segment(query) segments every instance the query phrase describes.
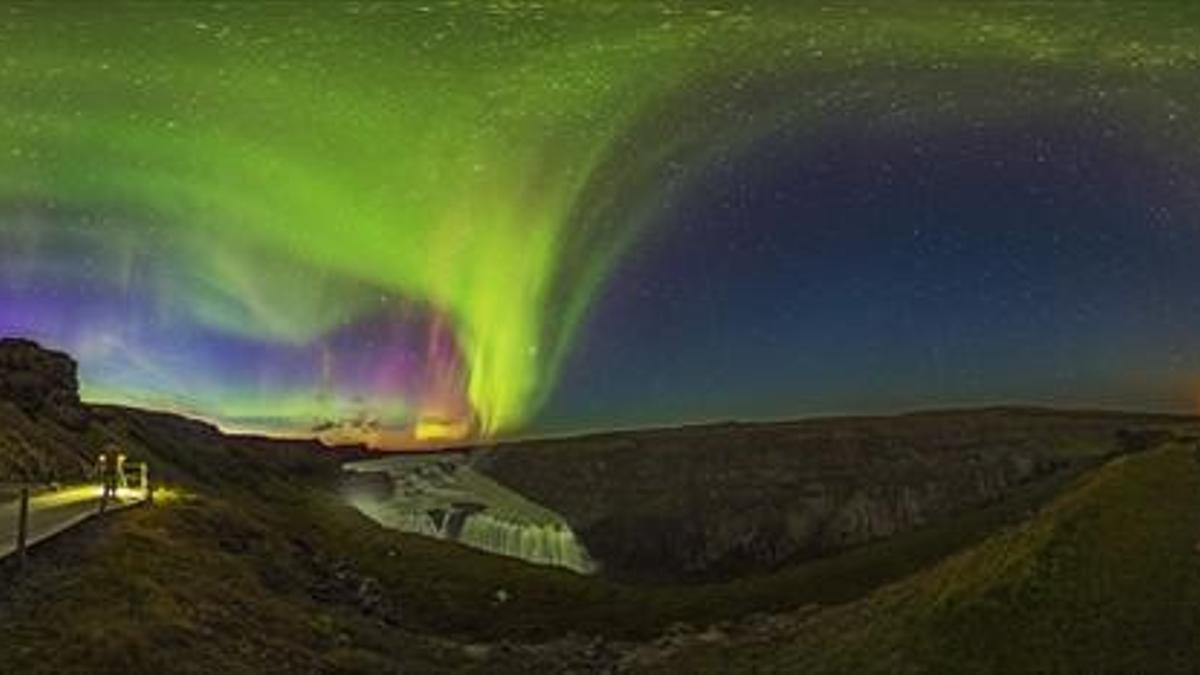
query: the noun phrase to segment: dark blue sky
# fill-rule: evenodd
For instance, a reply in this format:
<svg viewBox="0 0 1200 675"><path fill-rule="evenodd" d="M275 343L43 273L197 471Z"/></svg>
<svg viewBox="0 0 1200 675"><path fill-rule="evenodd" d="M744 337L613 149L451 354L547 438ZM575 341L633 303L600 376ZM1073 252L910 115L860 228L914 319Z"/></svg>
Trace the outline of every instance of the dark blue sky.
<svg viewBox="0 0 1200 675"><path fill-rule="evenodd" d="M11 114L0 129L0 333L30 337L77 356L85 399L184 412L242 431L307 434L389 448L604 428L1004 403L1179 411L1197 409L1200 174L1200 27L1196 2L1087 3L1085 12L1057 3L811 3L745 2L380 3L349 8L321 3L139 3L101 10L43 2L11 15L0 30L14 56L0 66Z"/></svg>
<svg viewBox="0 0 1200 675"><path fill-rule="evenodd" d="M1195 209L1178 185L1180 168L1156 160L1119 127L1062 120L1039 123L872 135L856 129L816 139L775 136L707 172L676 201L619 269L592 317L538 426L546 429L675 423L711 419L779 417L1001 402L1023 402L1191 410L1199 353L1193 337L1200 328L1200 266L1194 263L1200 232L1182 223L1178 214Z"/></svg>

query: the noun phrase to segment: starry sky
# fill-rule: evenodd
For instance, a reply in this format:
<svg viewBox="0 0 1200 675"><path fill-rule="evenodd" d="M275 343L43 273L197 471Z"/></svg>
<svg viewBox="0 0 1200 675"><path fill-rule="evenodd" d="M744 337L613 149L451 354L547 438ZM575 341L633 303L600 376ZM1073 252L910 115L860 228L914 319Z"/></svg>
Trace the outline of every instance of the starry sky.
<svg viewBox="0 0 1200 675"><path fill-rule="evenodd" d="M1200 9L1189 2L981 3L631 2L549 0L542 2L116 3L14 2L0 9L0 333L30 336L79 358L85 399L173 410L211 420L230 430L320 437L387 447L623 427L1000 403L1024 403L1192 411L1200 388L1200 266L1192 262L1200 248Z"/></svg>

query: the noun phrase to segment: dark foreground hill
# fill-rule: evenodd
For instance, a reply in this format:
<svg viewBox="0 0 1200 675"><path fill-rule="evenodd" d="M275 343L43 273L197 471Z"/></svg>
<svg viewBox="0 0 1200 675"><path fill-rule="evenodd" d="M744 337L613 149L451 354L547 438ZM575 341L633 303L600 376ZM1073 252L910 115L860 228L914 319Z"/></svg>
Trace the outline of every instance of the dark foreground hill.
<svg viewBox="0 0 1200 675"><path fill-rule="evenodd" d="M787 508L788 487L820 479L870 492L895 477L971 476L968 466L999 468L1029 457L1036 475L939 515L810 559L784 560L769 571L706 583L635 585L540 568L382 529L343 503L335 488L342 459L360 454L309 443L224 436L208 425L165 414L78 403L71 360L24 343L0 342L18 356L0 360L0 480L68 481L86 474L97 448L114 441L136 459L148 459L163 487L155 505L99 518L35 550L26 569L0 563L0 673L465 673L742 672L942 672L948 670L1094 672L1112 656L1113 670L1158 672L1193 661L1196 606L1194 546L1200 530L1200 482L1189 442L1161 443L1189 435L1192 419L1021 411L962 412L944 416L810 423L764 427L652 432L529 445L524 458L507 446L492 456L494 471L577 517L589 507L639 524L644 513L685 515L692 524L727 518L720 495L745 507L758 487L760 500ZM819 463L794 459L776 435L807 439L800 447ZM957 452L976 458L967 463L948 458Z"/></svg>
<svg viewBox="0 0 1200 675"><path fill-rule="evenodd" d="M789 613L718 636L691 636L658 653L647 650L640 668L648 672L869 673L1195 673L1200 663L1200 458L1195 442L1187 441L1117 460L1086 476L1032 518L899 583L884 588L862 600L837 608Z"/></svg>

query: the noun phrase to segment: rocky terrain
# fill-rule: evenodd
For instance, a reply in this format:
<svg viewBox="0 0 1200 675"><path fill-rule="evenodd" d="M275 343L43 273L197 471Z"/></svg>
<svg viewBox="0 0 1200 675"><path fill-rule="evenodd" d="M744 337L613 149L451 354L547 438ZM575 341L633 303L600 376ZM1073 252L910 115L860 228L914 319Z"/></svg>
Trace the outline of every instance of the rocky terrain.
<svg viewBox="0 0 1200 675"><path fill-rule="evenodd" d="M80 403L75 363L67 354L45 350L30 341L18 339L0 339L0 482L19 480L62 480L82 475L94 459L87 443L80 442L88 433L91 418L89 409Z"/></svg>
<svg viewBox="0 0 1200 675"><path fill-rule="evenodd" d="M24 569L0 562L0 672L342 673L885 672L1104 672L1165 672L1195 663L1197 505L1199 479L1193 418L1012 409L634 432L502 445L473 454L473 467L568 517L610 574L586 577L381 528L350 506L336 488L346 461L367 456L361 449L330 449L316 442L226 436L210 425L168 414L79 403L71 359L17 340L0 344L0 481L70 481L85 476L95 451L116 442L134 459L148 459L160 489L154 505L96 519L35 549ZM355 479L360 490L386 499L396 487L368 474ZM631 579L696 583L624 583Z"/></svg>
<svg viewBox="0 0 1200 675"><path fill-rule="evenodd" d="M28 414L44 414L58 423L77 430L86 426L88 419L87 411L81 404L78 392L77 368L75 362L66 354L43 349L32 341L8 338L0 340L0 398L14 403Z"/></svg>
<svg viewBox="0 0 1200 675"><path fill-rule="evenodd" d="M996 501L1020 487L1088 466L1106 456L1142 443L1143 430L1191 423L1193 418L1023 409L997 409L875 418L850 418L767 424L732 424L606 434L577 438L501 444L472 454L472 467L564 517L609 577L652 581L720 579L820 557L934 523ZM265 475L334 476L342 460L367 456L360 448L331 449L316 441L284 441L224 435L211 425L170 414L80 403L74 360L25 340L0 339L0 482L78 480L89 472L97 452L108 442L116 442L137 458L152 459L156 477L224 488L237 485L253 488Z"/></svg>
<svg viewBox="0 0 1200 675"><path fill-rule="evenodd" d="M612 577L657 581L725 578L823 556L941 521L1001 499L1019 487L1089 466L1111 454L1145 444L1155 428L1192 423L1194 418L1002 408L987 410L765 424L732 424L607 434L581 438L502 444L476 454L474 467L563 516Z"/></svg>

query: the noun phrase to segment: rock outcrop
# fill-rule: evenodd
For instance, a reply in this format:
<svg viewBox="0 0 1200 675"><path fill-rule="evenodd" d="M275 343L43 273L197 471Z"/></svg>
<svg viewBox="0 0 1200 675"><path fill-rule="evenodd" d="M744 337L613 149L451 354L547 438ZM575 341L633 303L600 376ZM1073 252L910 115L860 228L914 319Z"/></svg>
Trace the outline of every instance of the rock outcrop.
<svg viewBox="0 0 1200 675"><path fill-rule="evenodd" d="M45 482L75 480L86 474L91 462L93 449L85 439L90 426L91 416L87 407L80 402L75 363L68 355L44 349L30 340L0 338L0 482Z"/></svg>
<svg viewBox="0 0 1200 675"><path fill-rule="evenodd" d="M88 410L80 403L76 363L67 354L44 349L34 342L24 339L6 338L0 340L0 399L13 403L28 415L48 417L69 429L79 430L88 426Z"/></svg>

